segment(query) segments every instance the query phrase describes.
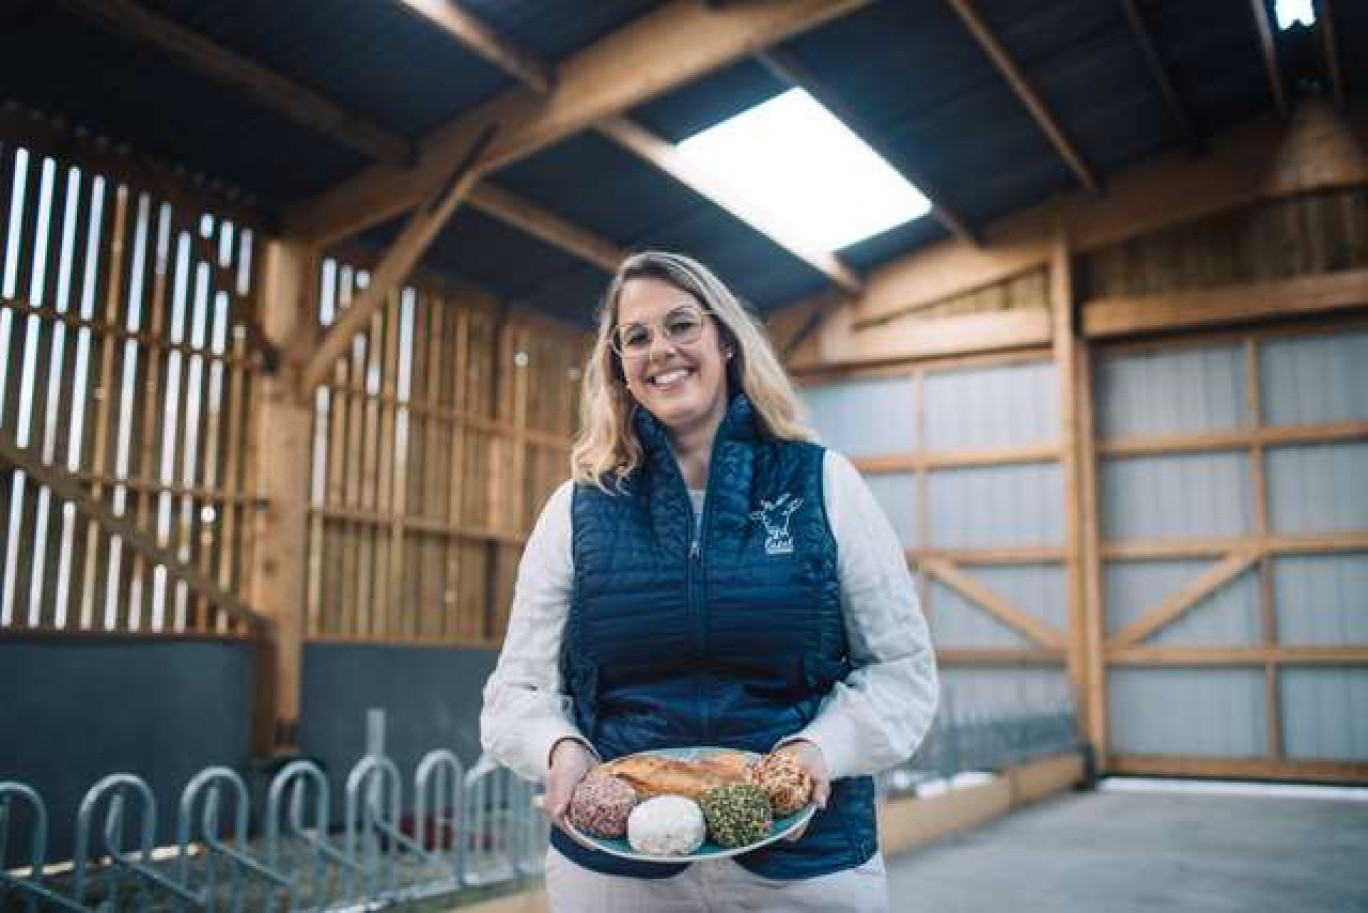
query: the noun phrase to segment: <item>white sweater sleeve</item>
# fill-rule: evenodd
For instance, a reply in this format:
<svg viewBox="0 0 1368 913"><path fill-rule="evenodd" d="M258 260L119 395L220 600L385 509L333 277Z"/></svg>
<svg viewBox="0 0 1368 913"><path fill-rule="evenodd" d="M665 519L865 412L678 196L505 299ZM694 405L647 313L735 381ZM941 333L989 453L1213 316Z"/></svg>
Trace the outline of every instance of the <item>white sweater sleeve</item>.
<svg viewBox="0 0 1368 913"><path fill-rule="evenodd" d="M810 725L784 742L805 738L820 747L832 779L876 773L911 757L932 724L939 698L938 674L933 648L901 543L864 480L845 457L827 450L824 465L825 499L829 521L837 542L840 593L853 671L828 694Z"/></svg>
<svg viewBox="0 0 1368 913"><path fill-rule="evenodd" d="M519 566L508 629L495 670L484 687L480 724L482 749L526 779L541 781L547 777L550 750L557 741L568 736L588 743L573 722L572 703L561 682L559 657L564 627L569 612L573 580L573 560L571 543L573 482L563 483L548 500L528 541Z"/></svg>

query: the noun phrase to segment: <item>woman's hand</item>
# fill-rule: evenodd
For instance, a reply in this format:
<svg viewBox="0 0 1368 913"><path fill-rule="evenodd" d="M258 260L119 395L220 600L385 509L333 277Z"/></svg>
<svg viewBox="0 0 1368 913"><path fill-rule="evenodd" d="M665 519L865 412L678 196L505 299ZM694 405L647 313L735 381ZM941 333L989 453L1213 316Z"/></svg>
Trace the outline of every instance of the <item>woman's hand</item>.
<svg viewBox="0 0 1368 913"><path fill-rule="evenodd" d="M573 835L565 823L574 790L584 778L597 764L597 760L584 744L573 738L562 738L552 748L543 809L553 824L564 832Z"/></svg>
<svg viewBox="0 0 1368 913"><path fill-rule="evenodd" d="M820 748L813 742L801 739L783 745L776 753L788 753L810 777L812 784L812 800L820 811L826 807L830 794L830 782L827 767ZM791 842L801 839L807 828L806 823L784 839Z"/></svg>

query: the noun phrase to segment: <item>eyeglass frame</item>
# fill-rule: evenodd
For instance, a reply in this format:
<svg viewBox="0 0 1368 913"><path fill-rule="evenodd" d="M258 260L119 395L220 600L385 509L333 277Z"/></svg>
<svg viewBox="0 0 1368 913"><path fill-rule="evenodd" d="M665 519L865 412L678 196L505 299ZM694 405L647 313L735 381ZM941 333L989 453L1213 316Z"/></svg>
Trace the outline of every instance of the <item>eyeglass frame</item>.
<svg viewBox="0 0 1368 913"><path fill-rule="evenodd" d="M716 318L715 312L699 304L692 302L685 302L673 308L659 321L648 323L615 324L609 333L607 343L610 349L623 361L637 361L648 357L656 339L655 333L660 331L672 345L683 346L691 345L701 338L705 321L700 319L698 335L686 340L672 340L665 331L663 322L682 310L691 310L696 312L703 318ZM620 348L619 332L623 326L640 326L649 334L642 350L638 353L628 354Z"/></svg>

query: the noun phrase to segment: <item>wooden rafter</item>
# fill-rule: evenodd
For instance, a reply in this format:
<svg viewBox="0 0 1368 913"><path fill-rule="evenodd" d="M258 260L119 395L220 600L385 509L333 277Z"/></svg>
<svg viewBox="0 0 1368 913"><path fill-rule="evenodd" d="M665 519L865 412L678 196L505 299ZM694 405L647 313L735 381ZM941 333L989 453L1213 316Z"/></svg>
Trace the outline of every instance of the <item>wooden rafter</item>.
<svg viewBox="0 0 1368 913"><path fill-rule="evenodd" d="M981 240L968 220L947 204L945 193L905 156L898 154L881 138L878 132L852 109L828 86L790 54L779 49L772 48L758 53L757 59L780 80L803 89L855 133L922 193L932 203L932 214L952 235L969 244L980 245Z"/></svg>
<svg viewBox="0 0 1368 913"><path fill-rule="evenodd" d="M372 157L390 167L403 169L412 164L415 152L413 144L403 137L372 124L338 104L260 64L225 48L198 33L147 9L134 0L61 0L65 5L137 41L152 45L189 66L219 81L244 88L257 100L294 120Z"/></svg>
<svg viewBox="0 0 1368 913"><path fill-rule="evenodd" d="M862 289L862 281L851 269L832 253L809 243L784 226L760 216L732 189L697 167L680 153L677 147L624 117L611 117L595 125L597 130L699 194L753 227L827 277L844 290L857 295Z"/></svg>
<svg viewBox="0 0 1368 913"><path fill-rule="evenodd" d="M332 372L334 361L346 350L354 336L370 322L372 316L402 282L458 206L465 200L478 179L474 166L493 138L495 128L490 126L480 135L442 186L412 213L403 230L380 261L363 292L330 328L304 367L301 377L301 393L307 396Z"/></svg>
<svg viewBox="0 0 1368 913"><path fill-rule="evenodd" d="M535 54L517 44L462 8L456 0L399 0L402 5L440 28L473 52L540 94L548 94L555 85L554 68Z"/></svg>
<svg viewBox="0 0 1368 913"><path fill-rule="evenodd" d="M1023 634L1038 646L1051 650L1063 650L1065 646L1062 634L1051 626L1027 614L1012 602L963 572L949 560L922 556L918 561L921 568L987 611L1003 623Z"/></svg>
<svg viewBox="0 0 1368 913"><path fill-rule="evenodd" d="M1188 149L1195 152L1200 146L1200 137L1194 127L1188 107L1177 90L1171 75L1160 54L1152 33L1139 6L1138 0L1120 0L1126 22L1165 100L1167 106Z"/></svg>
<svg viewBox="0 0 1368 913"><path fill-rule="evenodd" d="M468 202L473 207L610 273L614 272L629 253L610 240L486 180L474 186L470 193Z"/></svg>
<svg viewBox="0 0 1368 913"><path fill-rule="evenodd" d="M1268 14L1266 0L1250 0L1251 10L1260 44L1260 48L1266 71L1271 96L1279 114L1286 117L1289 112L1287 96L1278 61L1272 27Z"/></svg>
<svg viewBox="0 0 1368 913"><path fill-rule="evenodd" d="M1025 106L1058 153L1086 188L1094 192L1099 191L1099 182L1081 156L1059 126L1057 119L982 17L972 0L949 0L950 4Z"/></svg>
<svg viewBox="0 0 1368 913"><path fill-rule="evenodd" d="M18 445L5 430L0 430L0 461L23 472L36 483L47 488L58 498L68 503L100 525L110 535L118 538L150 563L165 568L170 578L185 585L190 592L226 614L246 624L254 633L265 634L273 628L272 622L252 611L233 594L223 589L193 566L181 560L173 551L158 544L154 538L124 516L118 515L103 501L91 495L81 481L63 470L44 462L40 456Z"/></svg>
<svg viewBox="0 0 1368 913"><path fill-rule="evenodd" d="M1316 0L1316 13L1322 40L1324 62L1332 92L1332 97L1337 107L1343 110L1347 107L1348 99L1344 74L1340 59L1337 31L1332 0Z"/></svg>
<svg viewBox="0 0 1368 913"><path fill-rule="evenodd" d="M350 236L412 208L443 180L449 164L489 122L500 124L500 138L476 172L484 175L532 154L599 121L640 104L763 47L812 28L864 6L869 0L758 0L716 11L694 3L670 3L640 18L558 64L557 90L547 97L524 87L512 89L431 132L419 145L418 166L408 171L378 165L285 212L285 232L319 244Z"/></svg>
<svg viewBox="0 0 1368 913"><path fill-rule="evenodd" d="M1259 560L1258 552L1253 551L1231 552L1224 560L1209 566L1204 572L1147 612L1143 616L1115 633L1106 642L1107 650L1133 646L1175 621L1190 610L1200 601L1246 571Z"/></svg>

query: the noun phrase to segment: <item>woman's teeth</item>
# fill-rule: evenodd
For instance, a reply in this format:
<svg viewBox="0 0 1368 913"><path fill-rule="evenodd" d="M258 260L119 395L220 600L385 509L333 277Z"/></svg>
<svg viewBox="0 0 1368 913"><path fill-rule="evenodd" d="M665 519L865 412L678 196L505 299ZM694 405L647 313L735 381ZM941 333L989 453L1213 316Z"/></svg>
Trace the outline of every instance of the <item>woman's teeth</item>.
<svg viewBox="0 0 1368 913"><path fill-rule="evenodd" d="M669 385L685 378L691 372L685 368L658 375L651 382L656 385Z"/></svg>

